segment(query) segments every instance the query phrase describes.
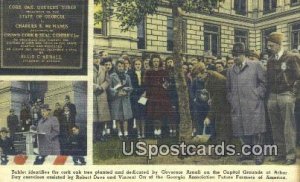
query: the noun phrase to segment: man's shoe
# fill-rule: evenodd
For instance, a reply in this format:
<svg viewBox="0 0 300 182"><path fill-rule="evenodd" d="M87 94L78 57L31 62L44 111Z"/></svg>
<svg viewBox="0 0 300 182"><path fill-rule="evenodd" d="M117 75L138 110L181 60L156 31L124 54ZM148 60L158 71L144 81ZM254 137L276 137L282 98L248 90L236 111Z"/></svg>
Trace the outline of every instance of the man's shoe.
<svg viewBox="0 0 300 182"><path fill-rule="evenodd" d="M243 155L239 157L236 159L237 162L241 162L247 160L252 160L253 158L253 156L247 156Z"/></svg>
<svg viewBox="0 0 300 182"><path fill-rule="evenodd" d="M255 164L258 165L262 165L264 163L264 159L262 159L258 158L260 159L255 159Z"/></svg>
<svg viewBox="0 0 300 182"><path fill-rule="evenodd" d="M221 158L222 156L214 154L209 156L211 159L217 160Z"/></svg>
<svg viewBox="0 0 300 182"><path fill-rule="evenodd" d="M285 163L287 165L292 165L296 163L296 159L287 159Z"/></svg>

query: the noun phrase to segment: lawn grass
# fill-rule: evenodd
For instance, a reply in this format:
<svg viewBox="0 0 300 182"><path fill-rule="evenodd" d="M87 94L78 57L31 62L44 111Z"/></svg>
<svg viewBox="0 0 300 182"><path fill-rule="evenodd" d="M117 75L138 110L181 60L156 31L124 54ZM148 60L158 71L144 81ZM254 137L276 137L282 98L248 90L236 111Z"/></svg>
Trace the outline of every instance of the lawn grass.
<svg viewBox="0 0 300 182"><path fill-rule="evenodd" d="M105 142L94 142L94 152L93 157L95 165L104 165L133 164L138 165L153 164L157 165L158 164L172 165L176 164L180 165L182 164L213 165L254 165L254 161L246 161L242 163L236 162L236 156L230 156L222 157L218 159L213 159L209 156L189 156L183 157L167 155L168 156L154 156L150 161L147 156L139 156L135 155L131 156L127 156L123 155L122 150L122 142L118 137L114 137ZM178 144L177 139L173 138L165 137L158 140L153 139L149 139L143 140L150 144L165 145ZM297 156L298 160L296 165L300 165L300 146L297 149ZM270 164L272 165L277 164L281 163L272 163L268 161L270 157L266 157L265 164ZM135 144L139 140L130 140ZM126 147L129 147L129 141L127 141ZM234 142L238 145L238 143Z"/></svg>

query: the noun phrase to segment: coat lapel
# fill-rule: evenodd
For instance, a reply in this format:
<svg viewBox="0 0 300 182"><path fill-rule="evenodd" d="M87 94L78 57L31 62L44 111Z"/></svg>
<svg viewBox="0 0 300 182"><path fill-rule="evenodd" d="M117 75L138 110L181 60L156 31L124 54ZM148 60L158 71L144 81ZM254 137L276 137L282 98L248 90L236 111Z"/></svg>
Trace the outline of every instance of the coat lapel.
<svg viewBox="0 0 300 182"><path fill-rule="evenodd" d="M241 68L240 68L235 64L233 67L234 72L238 74L246 69L247 66L248 68L248 61L245 61L245 65Z"/></svg>

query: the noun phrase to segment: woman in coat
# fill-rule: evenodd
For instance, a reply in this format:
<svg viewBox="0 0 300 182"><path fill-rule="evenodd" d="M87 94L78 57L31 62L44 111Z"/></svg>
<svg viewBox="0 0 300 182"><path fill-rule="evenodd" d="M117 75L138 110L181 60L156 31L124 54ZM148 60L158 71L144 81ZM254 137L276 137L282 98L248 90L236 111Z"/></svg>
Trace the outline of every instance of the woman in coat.
<svg viewBox="0 0 300 182"><path fill-rule="evenodd" d="M168 72L162 69L162 61L159 55L155 54L151 56L150 65L151 69L146 72L144 80L146 92L147 104L146 112L147 114L147 119L153 123L154 129L154 135L156 138L160 138L162 134L162 125L163 119L167 117L172 119L172 107L171 100L168 94L168 90L169 85L168 78Z"/></svg>
<svg viewBox="0 0 300 182"><path fill-rule="evenodd" d="M132 118L133 117L130 100L130 93L132 92L132 88L131 81L129 75L126 74L124 70L124 62L120 60L119 59L116 63L115 68L116 66L116 72L111 74L110 76L109 89L111 97L111 113L112 119L117 121L118 136L121 138L125 137L126 140L128 137L128 120ZM123 125L123 131L122 133L122 129L121 125Z"/></svg>
<svg viewBox="0 0 300 182"><path fill-rule="evenodd" d="M144 78L144 72L142 69L142 62L140 59L136 59L133 63L133 65L134 69L129 74L131 81L133 89L132 93L131 94L131 104L134 118L136 121L138 138L145 138L145 105L138 103L139 99L141 98L145 91L143 80Z"/></svg>
<svg viewBox="0 0 300 182"><path fill-rule="evenodd" d="M99 60L96 56L94 59L93 78L93 94L94 92L93 98L94 102L93 106L94 112L93 110L94 118L94 129L95 139L103 139L105 136L110 134L109 123L111 120L109 105L108 101L107 90L109 86L109 76L107 71L104 66L101 66L107 61L112 58L103 58L100 65L99 64Z"/></svg>

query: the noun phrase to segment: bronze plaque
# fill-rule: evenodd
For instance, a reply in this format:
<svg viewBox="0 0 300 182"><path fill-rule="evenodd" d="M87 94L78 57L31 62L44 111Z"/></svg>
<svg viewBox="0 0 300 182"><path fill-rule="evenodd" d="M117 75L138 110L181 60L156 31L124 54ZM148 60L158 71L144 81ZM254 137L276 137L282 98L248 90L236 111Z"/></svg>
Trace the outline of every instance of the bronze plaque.
<svg viewBox="0 0 300 182"><path fill-rule="evenodd" d="M21 0L6 0L1 2L1 69L28 69L56 69L75 70L82 69L86 58L87 18L87 2L83 0L31 0L27 1Z"/></svg>

